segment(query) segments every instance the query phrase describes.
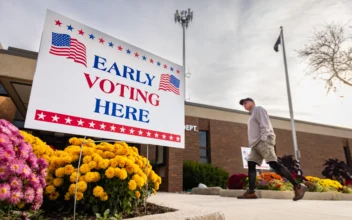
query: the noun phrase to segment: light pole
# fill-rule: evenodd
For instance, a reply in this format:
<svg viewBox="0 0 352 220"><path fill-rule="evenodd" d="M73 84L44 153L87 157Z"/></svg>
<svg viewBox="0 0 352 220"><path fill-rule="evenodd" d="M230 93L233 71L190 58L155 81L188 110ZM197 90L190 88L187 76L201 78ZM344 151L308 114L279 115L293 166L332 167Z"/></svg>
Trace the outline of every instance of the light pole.
<svg viewBox="0 0 352 220"><path fill-rule="evenodd" d="M175 23L179 23L182 25L183 31L183 62L184 72L187 76L186 72L185 59L186 50L185 47L185 35L186 27L187 29L189 24L193 19L193 11L189 10L191 9L189 7L188 10L182 10L179 14L179 12L177 9L174 15ZM185 93L186 91L186 78L185 80ZM186 93L185 94L186 96Z"/></svg>

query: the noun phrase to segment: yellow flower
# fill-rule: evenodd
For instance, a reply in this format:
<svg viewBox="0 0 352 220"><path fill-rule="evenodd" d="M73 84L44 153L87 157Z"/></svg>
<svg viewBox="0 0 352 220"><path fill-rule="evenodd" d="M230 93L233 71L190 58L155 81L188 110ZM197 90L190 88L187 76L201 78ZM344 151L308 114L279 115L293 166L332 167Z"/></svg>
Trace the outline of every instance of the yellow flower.
<svg viewBox="0 0 352 220"><path fill-rule="evenodd" d="M120 158L119 159L119 167L123 168L125 166L126 160L126 159L122 157Z"/></svg>
<svg viewBox="0 0 352 220"><path fill-rule="evenodd" d="M50 175L51 176L47 175L45 179L46 179L46 184L48 185L52 185L53 183L54 178Z"/></svg>
<svg viewBox="0 0 352 220"><path fill-rule="evenodd" d="M22 201L23 202L19 202L17 205L18 208L21 209L25 206L25 203Z"/></svg>
<svg viewBox="0 0 352 220"><path fill-rule="evenodd" d="M156 182L154 185L154 189L157 190L159 190L159 183Z"/></svg>
<svg viewBox="0 0 352 220"><path fill-rule="evenodd" d="M87 164L92 161L92 156L85 156L83 159L83 163L86 164Z"/></svg>
<svg viewBox="0 0 352 220"><path fill-rule="evenodd" d="M105 191L101 197L100 195L100 200L103 201L107 201L108 200L108 196L106 192Z"/></svg>
<svg viewBox="0 0 352 220"><path fill-rule="evenodd" d="M74 171L74 167L70 164L68 165L66 165L64 169L65 169L65 175L71 175Z"/></svg>
<svg viewBox="0 0 352 220"><path fill-rule="evenodd" d="M137 198L140 198L141 195L139 191L136 191L135 194Z"/></svg>
<svg viewBox="0 0 352 220"><path fill-rule="evenodd" d="M130 180L128 183L128 188L131 190L135 190L137 186L137 184L134 180Z"/></svg>
<svg viewBox="0 0 352 220"><path fill-rule="evenodd" d="M65 173L65 169L63 168L58 168L55 172L56 177L60 177L58 178L64 177Z"/></svg>
<svg viewBox="0 0 352 220"><path fill-rule="evenodd" d="M110 167L105 171L105 173L106 177L110 179L114 177L115 175L114 168Z"/></svg>
<svg viewBox="0 0 352 220"><path fill-rule="evenodd" d="M60 194L57 192L55 192L49 195L49 197L50 200L57 200L57 198L58 198Z"/></svg>
<svg viewBox="0 0 352 220"><path fill-rule="evenodd" d="M70 199L72 195L71 193L67 192L65 195L64 199L66 200L70 200Z"/></svg>
<svg viewBox="0 0 352 220"><path fill-rule="evenodd" d="M55 178L53 182L53 184L55 187L59 187L63 184L64 180L63 178Z"/></svg>
<svg viewBox="0 0 352 220"><path fill-rule="evenodd" d="M124 169L120 169L119 176L119 177L121 180L125 180L127 178L127 174L126 169L122 168Z"/></svg>
<svg viewBox="0 0 352 220"><path fill-rule="evenodd" d="M93 161L90 161L88 164L91 170L92 169L93 169L97 167L97 162Z"/></svg>
<svg viewBox="0 0 352 220"><path fill-rule="evenodd" d="M71 184L69 188L69 193L72 195L74 195L76 190L76 184Z"/></svg>
<svg viewBox="0 0 352 220"><path fill-rule="evenodd" d="M104 189L100 186L96 186L93 190L93 194L95 197L99 197L103 195L104 191Z"/></svg>
<svg viewBox="0 0 352 220"><path fill-rule="evenodd" d="M118 163L116 159L111 159L110 162L110 166L114 168L118 165Z"/></svg>
<svg viewBox="0 0 352 220"><path fill-rule="evenodd" d="M46 194L50 194L54 193L56 189L54 185L48 185L45 189Z"/></svg>
<svg viewBox="0 0 352 220"><path fill-rule="evenodd" d="M104 159L100 161L99 160L98 167L100 169L105 169L109 166L110 162L108 159Z"/></svg>
<svg viewBox="0 0 352 220"><path fill-rule="evenodd" d="M101 178L100 174L97 172L88 172L85 176L85 181L89 183L90 182L96 182L100 180Z"/></svg>
<svg viewBox="0 0 352 220"><path fill-rule="evenodd" d="M82 192L77 192L76 197L77 202L78 201L82 199L84 195Z"/></svg>
<svg viewBox="0 0 352 220"><path fill-rule="evenodd" d="M82 181L78 182L78 191L82 192L83 194L87 189L87 183L85 181Z"/></svg>
<svg viewBox="0 0 352 220"><path fill-rule="evenodd" d="M84 164L82 165L81 165L80 169L80 173L85 174L89 172L90 172L90 168L88 164Z"/></svg>
<svg viewBox="0 0 352 220"><path fill-rule="evenodd" d="M109 151L105 151L103 155L104 158L106 158L110 159L115 157L115 154Z"/></svg>
<svg viewBox="0 0 352 220"><path fill-rule="evenodd" d="M76 182L77 174L77 172L73 172L70 177L70 181L72 182ZM78 174L78 178L82 177L81 176L81 174Z"/></svg>
<svg viewBox="0 0 352 220"><path fill-rule="evenodd" d="M132 174L134 171L134 167L132 166L127 166L126 169L128 173L128 174Z"/></svg>

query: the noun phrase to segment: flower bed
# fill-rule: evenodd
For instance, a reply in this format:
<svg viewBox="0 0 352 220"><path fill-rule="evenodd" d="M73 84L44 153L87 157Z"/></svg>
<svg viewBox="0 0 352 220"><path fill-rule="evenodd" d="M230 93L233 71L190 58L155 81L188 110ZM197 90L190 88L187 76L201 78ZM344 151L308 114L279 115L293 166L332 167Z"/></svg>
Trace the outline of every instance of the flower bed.
<svg viewBox="0 0 352 220"><path fill-rule="evenodd" d="M338 181L329 179L321 179L317 177L310 176L306 176L305 179L307 180L302 183L308 186L309 192L335 192L351 194L352 192L352 186L346 184L346 186L341 185ZM257 176L257 180L256 185L258 190L264 190L285 191L293 191L293 185L288 181L286 179L275 173L270 172L266 172ZM228 189L246 189L248 186L248 179L247 175L243 174L234 174L229 179Z"/></svg>
<svg viewBox="0 0 352 220"><path fill-rule="evenodd" d="M43 211L33 212L42 208L48 217L51 213L68 213L72 216L74 199L77 199L77 213L93 216L109 210L112 215L123 216L133 216L135 211L143 207L144 199L157 191L161 183L161 179L153 170L148 160L139 154L137 148L129 146L123 142L109 143L105 142L97 144L92 139L71 138L69 141L70 145L63 150L56 150L38 138L24 131L20 131L10 123L5 120L0 120L0 218L4 219L11 216L15 219L34 217L41 215ZM82 158L79 170L77 169L81 147L82 146ZM155 208L151 208L158 213L163 210ZM77 177L78 181L76 186Z"/></svg>

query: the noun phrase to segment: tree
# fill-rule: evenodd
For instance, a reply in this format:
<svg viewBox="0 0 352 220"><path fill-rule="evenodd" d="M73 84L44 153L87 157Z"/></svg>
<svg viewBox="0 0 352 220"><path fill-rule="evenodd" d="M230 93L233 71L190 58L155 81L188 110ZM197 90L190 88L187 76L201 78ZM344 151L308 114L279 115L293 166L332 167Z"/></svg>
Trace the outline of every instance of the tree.
<svg viewBox="0 0 352 220"><path fill-rule="evenodd" d="M328 93L332 88L335 92L338 86L339 85L344 84L352 87L352 37L351 33L347 33L349 29L342 25L334 24L330 24L325 26L322 30L314 31L314 33L308 44L301 50L297 51L300 57L308 61L309 73L311 74L315 74L315 78L319 78L325 80Z"/></svg>

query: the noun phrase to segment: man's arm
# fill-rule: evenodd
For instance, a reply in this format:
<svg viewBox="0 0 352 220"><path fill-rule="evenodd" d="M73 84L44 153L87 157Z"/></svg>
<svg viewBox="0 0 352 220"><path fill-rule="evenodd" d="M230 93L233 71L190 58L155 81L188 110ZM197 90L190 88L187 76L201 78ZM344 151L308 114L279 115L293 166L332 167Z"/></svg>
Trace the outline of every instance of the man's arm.
<svg viewBox="0 0 352 220"><path fill-rule="evenodd" d="M260 125L261 135L261 139L262 141L266 141L268 136L272 132L270 128L270 120L268 115L266 111L263 107L258 106L256 110L255 117L258 122Z"/></svg>

